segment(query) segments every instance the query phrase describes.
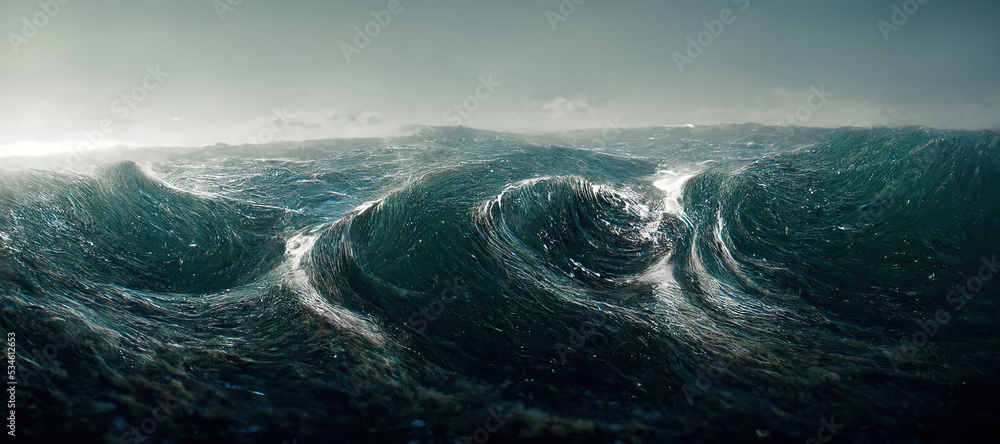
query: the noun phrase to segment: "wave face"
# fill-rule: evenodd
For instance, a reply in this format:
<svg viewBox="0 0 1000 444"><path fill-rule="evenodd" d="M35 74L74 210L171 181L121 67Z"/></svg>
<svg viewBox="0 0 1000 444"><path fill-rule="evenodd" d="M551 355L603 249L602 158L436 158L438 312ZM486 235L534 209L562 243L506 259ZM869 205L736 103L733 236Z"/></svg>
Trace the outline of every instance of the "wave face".
<svg viewBox="0 0 1000 444"><path fill-rule="evenodd" d="M339 438L361 441L397 442L460 439L486 431L499 442L512 439L610 442L635 438L653 442L700 439L734 442L806 441L827 421L834 421L837 440L864 442L971 439L995 424L998 357L996 255L1000 250L1000 156L997 133L905 128L797 129L732 124L714 127L629 129L611 143L588 131L557 136L526 136L453 128L421 128L412 136L133 154L84 174L17 169L0 174L0 282L4 327L17 335L20 405L19 433L74 441L139 439L129 431L165 400L179 406L154 432L161 439L219 438L245 442Z"/></svg>

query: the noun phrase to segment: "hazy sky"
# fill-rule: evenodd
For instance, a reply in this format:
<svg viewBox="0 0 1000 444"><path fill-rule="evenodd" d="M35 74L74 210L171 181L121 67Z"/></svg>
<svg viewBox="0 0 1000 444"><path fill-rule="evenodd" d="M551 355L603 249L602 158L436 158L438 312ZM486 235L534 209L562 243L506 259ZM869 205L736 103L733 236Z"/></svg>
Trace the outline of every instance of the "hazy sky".
<svg viewBox="0 0 1000 444"><path fill-rule="evenodd" d="M805 0L564 1L406 0L393 1L137 0L0 0L0 30L5 34L0 63L0 154L67 149L91 139L99 145L188 145L334 137L380 134L402 124L461 125L498 130L558 130L579 127L672 125L750 122L812 126L912 124L971 129L1000 128L1000 1Z"/></svg>

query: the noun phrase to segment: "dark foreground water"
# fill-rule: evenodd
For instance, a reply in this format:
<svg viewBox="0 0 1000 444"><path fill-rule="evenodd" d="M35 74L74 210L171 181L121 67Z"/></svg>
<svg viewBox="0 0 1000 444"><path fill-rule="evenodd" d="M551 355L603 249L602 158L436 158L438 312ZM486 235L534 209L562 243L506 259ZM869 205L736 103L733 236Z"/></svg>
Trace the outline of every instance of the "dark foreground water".
<svg viewBox="0 0 1000 444"><path fill-rule="evenodd" d="M22 168L5 158L0 176L0 287L3 332L14 346L15 430L18 442L545 442L957 442L998 440L1000 381L1000 150L997 133L907 128L800 129L736 126L584 132L558 137L499 134L460 128L421 128L409 137L101 154L98 168L75 173Z"/></svg>

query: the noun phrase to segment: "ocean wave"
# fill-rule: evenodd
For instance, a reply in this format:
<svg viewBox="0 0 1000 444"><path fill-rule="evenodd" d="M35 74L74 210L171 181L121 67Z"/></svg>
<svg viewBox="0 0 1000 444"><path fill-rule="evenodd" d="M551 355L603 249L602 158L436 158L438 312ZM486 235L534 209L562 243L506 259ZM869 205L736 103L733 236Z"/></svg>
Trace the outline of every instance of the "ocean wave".
<svg viewBox="0 0 1000 444"><path fill-rule="evenodd" d="M205 435L260 438L249 425L288 431L287 423L343 426L350 436L416 437L427 423L449 437L462 432L452 419L467 404L501 406L515 416L510 432L552 437L572 422L620 436L638 426L651 436L737 436L767 428L784 432L811 425L828 405L843 406L855 422L868 418L891 437L919 435L887 425L905 404L904 422L924 421L943 400L942 388L969 381L988 389L994 358L996 287L978 274L999 249L1000 165L997 133L908 128L800 129L734 125L713 127L628 129L613 146L573 146L573 139L493 133L462 128L426 128L398 139L312 142L303 147L261 147L251 159L209 150L143 164L123 161L84 175L25 170L0 174L0 283L5 321L31 349L47 345L46 330L71 337L58 365L44 358L30 358L26 368L44 376L25 393L31 399L84 396L59 372L117 374L115 382L99 382L102 409L126 412L124 393L178 391L195 419L181 428L204 431L216 409L208 400L227 396L257 407L231 406L231 423ZM949 322L936 321L932 346L907 343L945 309ZM961 395L962 411L985 422L978 397ZM893 387L918 382L928 384L899 401ZM59 429L54 413L41 412L32 420ZM974 297L953 298L959 285L969 286L978 283ZM101 416L99 428L120 434L114 421ZM949 367L958 355L968 367ZM837 435L866 438L860 431Z"/></svg>

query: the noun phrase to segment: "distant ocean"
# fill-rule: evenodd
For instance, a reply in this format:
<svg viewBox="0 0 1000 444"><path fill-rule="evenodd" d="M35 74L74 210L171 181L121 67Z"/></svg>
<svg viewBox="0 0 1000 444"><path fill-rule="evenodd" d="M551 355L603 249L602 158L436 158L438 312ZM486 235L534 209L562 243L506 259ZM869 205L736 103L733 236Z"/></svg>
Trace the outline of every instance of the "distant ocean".
<svg viewBox="0 0 1000 444"><path fill-rule="evenodd" d="M1000 351L1000 133L910 127L813 129L743 125L573 132L558 136L520 135L463 128L416 128L411 135L385 139L345 139L250 146L126 151L86 173L9 167L0 171L0 319L15 361L17 442L289 442L570 442L955 442L997 440Z"/></svg>

